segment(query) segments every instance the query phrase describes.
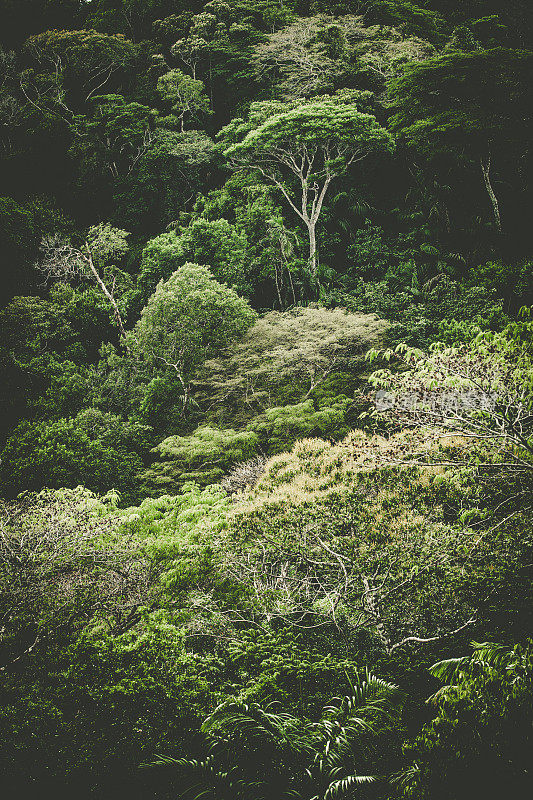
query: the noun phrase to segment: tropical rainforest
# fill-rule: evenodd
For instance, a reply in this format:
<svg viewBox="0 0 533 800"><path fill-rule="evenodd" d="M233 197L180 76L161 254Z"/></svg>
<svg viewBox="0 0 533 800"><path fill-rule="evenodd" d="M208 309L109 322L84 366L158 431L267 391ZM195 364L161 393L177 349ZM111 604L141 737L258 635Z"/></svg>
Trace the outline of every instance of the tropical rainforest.
<svg viewBox="0 0 533 800"><path fill-rule="evenodd" d="M93 800L458 800L533 796L533 4L528 0L25 0L0 0L0 782L5 797Z"/></svg>

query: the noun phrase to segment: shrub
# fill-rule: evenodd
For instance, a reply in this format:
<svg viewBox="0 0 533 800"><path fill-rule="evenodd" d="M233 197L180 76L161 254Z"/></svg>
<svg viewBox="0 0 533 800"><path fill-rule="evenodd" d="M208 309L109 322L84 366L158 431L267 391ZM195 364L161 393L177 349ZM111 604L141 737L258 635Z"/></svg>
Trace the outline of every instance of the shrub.
<svg viewBox="0 0 533 800"><path fill-rule="evenodd" d="M24 422L20 424L5 445L0 466L0 481L6 493L12 495L25 489L36 490L43 488L75 487L82 484L95 491L105 491L112 487L123 490L132 490L134 477L143 464L140 455L146 447L147 427L123 422L119 417L89 408L71 419L64 418L50 422Z"/></svg>
<svg viewBox="0 0 533 800"><path fill-rule="evenodd" d="M270 407L303 402L337 374L357 376L365 367L364 354L385 332L388 324L372 315L350 314L341 309L330 310L313 308L300 308L290 312L270 312L257 321L247 332L243 339L227 348L220 357L208 361L199 376L200 396L208 406L211 417L221 421L231 419L240 422L248 421L253 414L261 413Z"/></svg>
<svg viewBox="0 0 533 800"><path fill-rule="evenodd" d="M266 461L265 456L258 456L244 462L237 464L221 482L222 487L229 495L243 490L249 487L254 486L264 470Z"/></svg>
<svg viewBox="0 0 533 800"><path fill-rule="evenodd" d="M306 438L316 436L339 439L348 432L349 428L346 424L345 415L345 407L350 401L345 397L331 407L327 405L316 411L312 400L308 400L297 404L271 408L250 423L249 428L257 434L262 447L268 455L274 455L290 448L297 439Z"/></svg>
<svg viewBox="0 0 533 800"><path fill-rule="evenodd" d="M187 482L194 481L202 485L217 482L232 465L253 455L257 448L258 436L252 431L237 432L232 429L220 429L205 426L197 428L191 436L170 436L151 451L159 459L140 475L140 480L147 492L156 492L175 493Z"/></svg>

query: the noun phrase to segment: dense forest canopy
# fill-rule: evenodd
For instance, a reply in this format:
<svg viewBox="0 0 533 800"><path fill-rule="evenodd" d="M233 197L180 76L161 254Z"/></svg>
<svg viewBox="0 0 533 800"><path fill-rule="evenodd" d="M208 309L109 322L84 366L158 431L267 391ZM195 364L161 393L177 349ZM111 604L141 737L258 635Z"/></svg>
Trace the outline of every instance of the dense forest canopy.
<svg viewBox="0 0 533 800"><path fill-rule="evenodd" d="M0 0L0 782L17 798L52 792L56 797L208 800L349 800L453 800L531 796L533 701L533 150L533 6L530 0L86 0Z"/></svg>

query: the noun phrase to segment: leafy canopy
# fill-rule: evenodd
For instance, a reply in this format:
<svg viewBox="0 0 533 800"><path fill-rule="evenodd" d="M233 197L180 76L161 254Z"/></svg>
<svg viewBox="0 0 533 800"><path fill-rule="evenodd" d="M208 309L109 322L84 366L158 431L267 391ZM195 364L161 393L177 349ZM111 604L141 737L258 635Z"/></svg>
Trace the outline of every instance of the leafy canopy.
<svg viewBox="0 0 533 800"><path fill-rule="evenodd" d="M354 105L338 103L331 99L325 99L317 102L308 102L287 111L276 113L246 135L242 141L232 145L224 151L229 158L245 158L256 155L281 162L283 152L290 154L308 148L323 148L325 161L334 162L340 170L357 157L375 150L393 151L393 138L377 121L373 115L361 113Z"/></svg>
<svg viewBox="0 0 533 800"><path fill-rule="evenodd" d="M216 353L233 340L242 336L255 319L255 314L247 302L226 286L217 282L206 267L188 263L176 270L167 281L161 281L142 312L141 317L130 336L132 350L144 361L173 370L185 390L197 367L208 357Z"/></svg>
<svg viewBox="0 0 533 800"><path fill-rule="evenodd" d="M511 141L521 141L531 124L531 111L533 107L533 52L494 48L469 52L453 51L408 67L403 76L391 87L395 113L392 119L392 128L408 141L429 154L451 145L458 147L468 146L473 153L485 150L488 142L497 142L505 150Z"/></svg>

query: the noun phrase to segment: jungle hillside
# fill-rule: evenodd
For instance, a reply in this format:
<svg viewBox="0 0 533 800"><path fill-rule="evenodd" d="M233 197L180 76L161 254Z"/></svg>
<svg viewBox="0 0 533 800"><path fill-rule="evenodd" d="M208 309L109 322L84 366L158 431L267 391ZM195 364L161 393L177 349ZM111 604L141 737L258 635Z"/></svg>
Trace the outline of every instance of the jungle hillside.
<svg viewBox="0 0 533 800"><path fill-rule="evenodd" d="M494 800L533 797L533 5L529 0L94 0L0 0L0 785L4 797L79 800Z"/></svg>

